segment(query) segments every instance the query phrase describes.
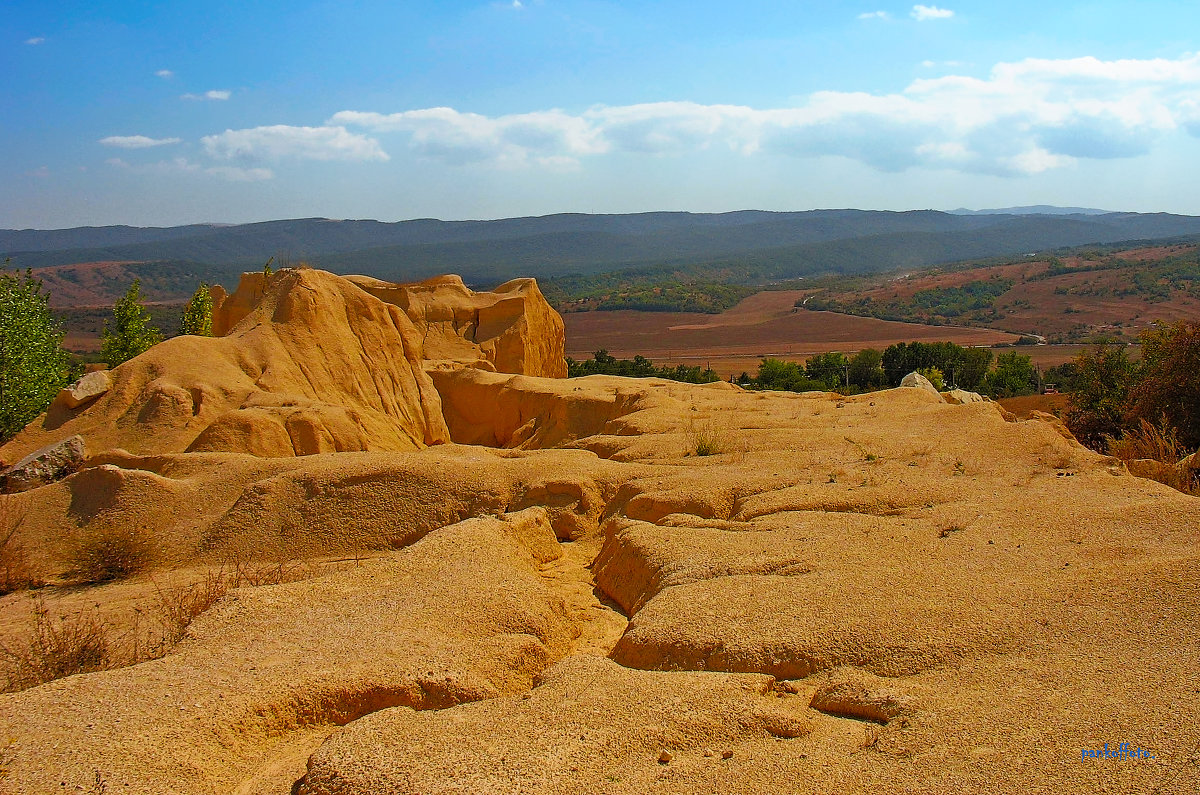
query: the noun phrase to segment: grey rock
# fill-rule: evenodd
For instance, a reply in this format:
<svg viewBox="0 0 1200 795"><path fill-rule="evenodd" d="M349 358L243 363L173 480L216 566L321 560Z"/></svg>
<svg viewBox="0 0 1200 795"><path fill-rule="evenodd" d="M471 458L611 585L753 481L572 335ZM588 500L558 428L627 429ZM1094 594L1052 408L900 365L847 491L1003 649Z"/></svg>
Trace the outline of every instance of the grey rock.
<svg viewBox="0 0 1200 795"><path fill-rule="evenodd" d="M12 494L25 491L60 480L77 471L82 465L86 457L86 448L82 436L77 435L42 448L29 454L12 466L0 473L0 493Z"/></svg>
<svg viewBox="0 0 1200 795"><path fill-rule="evenodd" d="M70 409L74 409L101 396L109 391L111 387L111 378L107 370L101 370L88 373L69 386L61 390L57 399L61 403Z"/></svg>

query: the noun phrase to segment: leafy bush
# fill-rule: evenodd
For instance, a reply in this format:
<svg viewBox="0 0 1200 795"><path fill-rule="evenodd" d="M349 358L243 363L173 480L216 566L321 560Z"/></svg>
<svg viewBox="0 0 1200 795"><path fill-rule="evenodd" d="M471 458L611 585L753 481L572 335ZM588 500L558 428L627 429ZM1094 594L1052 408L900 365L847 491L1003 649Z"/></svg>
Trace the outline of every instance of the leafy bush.
<svg viewBox="0 0 1200 795"><path fill-rule="evenodd" d="M1082 352L1075 360L1075 377L1064 418L1065 424L1080 442L1097 451L1106 452L1108 439L1120 436L1125 427L1125 416L1129 390L1134 380L1135 368L1129 359L1124 345L1101 342L1091 350Z"/></svg>
<svg viewBox="0 0 1200 795"><path fill-rule="evenodd" d="M22 274L2 270L0 274L0 443L6 442L46 408L69 379L69 357L61 347L63 335L49 308L48 296L42 292L42 283L28 271Z"/></svg>
<svg viewBox="0 0 1200 795"><path fill-rule="evenodd" d="M179 335L212 336L212 324L213 304L209 286L202 282L184 307L179 330Z"/></svg>

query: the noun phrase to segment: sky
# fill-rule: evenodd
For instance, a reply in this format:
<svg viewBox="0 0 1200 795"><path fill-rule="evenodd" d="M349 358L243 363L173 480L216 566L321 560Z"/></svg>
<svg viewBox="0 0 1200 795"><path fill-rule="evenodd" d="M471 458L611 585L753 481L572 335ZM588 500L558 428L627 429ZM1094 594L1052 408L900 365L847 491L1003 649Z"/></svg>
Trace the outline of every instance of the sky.
<svg viewBox="0 0 1200 795"><path fill-rule="evenodd" d="M1200 5L1188 2L940 1L930 5L879 1L765 2L538 0L407 2L102 2L5 0L0 15L0 228L247 222L296 217L481 219L569 212L616 213L662 210L951 209L1043 204L1200 215L1200 52Z"/></svg>

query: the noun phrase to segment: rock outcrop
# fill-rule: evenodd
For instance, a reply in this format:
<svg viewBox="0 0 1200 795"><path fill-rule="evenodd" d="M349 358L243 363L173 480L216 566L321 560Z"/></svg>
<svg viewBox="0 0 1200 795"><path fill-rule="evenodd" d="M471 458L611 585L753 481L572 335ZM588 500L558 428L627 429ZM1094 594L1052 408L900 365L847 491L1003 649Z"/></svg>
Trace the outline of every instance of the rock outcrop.
<svg viewBox="0 0 1200 795"><path fill-rule="evenodd" d="M443 276L412 284L395 284L360 276L347 277L364 290L386 302L400 307L423 333L423 355L430 368L457 369L465 365L498 372L553 378L566 377L564 325L562 319L545 300L533 279L526 278L509 281L488 292L476 292L467 288L458 276Z"/></svg>
<svg viewBox="0 0 1200 795"><path fill-rule="evenodd" d="M217 308L218 326L228 332L217 338L186 336L172 338L110 371L111 389L93 401L76 409L57 403L6 446L5 451L32 449L76 433L84 435L93 451L121 448L133 452L225 451L271 457L360 450L413 450L448 440L439 397L421 362L421 334L403 312L369 295L345 279L316 269L280 270L267 279L260 273L246 274L237 292Z"/></svg>
<svg viewBox="0 0 1200 795"><path fill-rule="evenodd" d="M947 400L925 384L854 396L760 392L649 379L537 377L556 370L552 320L541 319L532 282L474 295L454 279L407 287L288 269L268 278L254 273L218 307L220 338L175 338L112 371L110 391L74 409L58 404L2 451L6 460L80 432L94 452L73 475L0 500L0 552L19 551L50 587L0 599L0 645L20 652L47 627L97 626L121 639L174 620L152 645L158 658L63 678L0 697L6 785L19 794L52 791L302 793L516 792L549 793L1103 792L1196 791L1195 715L1200 713L1199 500L1140 477L1076 443L1052 417L1020 420L966 394ZM156 568L145 576L99 585L65 587L79 553L116 534L140 534ZM1148 749L1155 761L1094 760L1079 753L1110 742ZM302 579L282 577L303 558Z"/></svg>

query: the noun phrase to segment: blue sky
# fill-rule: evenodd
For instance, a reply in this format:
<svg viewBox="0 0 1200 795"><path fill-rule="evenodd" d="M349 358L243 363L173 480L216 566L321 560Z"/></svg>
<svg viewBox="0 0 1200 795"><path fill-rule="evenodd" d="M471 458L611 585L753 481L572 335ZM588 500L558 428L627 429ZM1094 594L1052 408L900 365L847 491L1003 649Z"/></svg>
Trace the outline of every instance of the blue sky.
<svg viewBox="0 0 1200 795"><path fill-rule="evenodd" d="M914 209L1050 204L1200 214L1200 57L1196 51L1200 6L1175 2L842 2L609 2L561 0L413 3L280 2L9 2L0 7L0 228L241 222L290 217L379 218L489 218L561 212L843 208Z"/></svg>

